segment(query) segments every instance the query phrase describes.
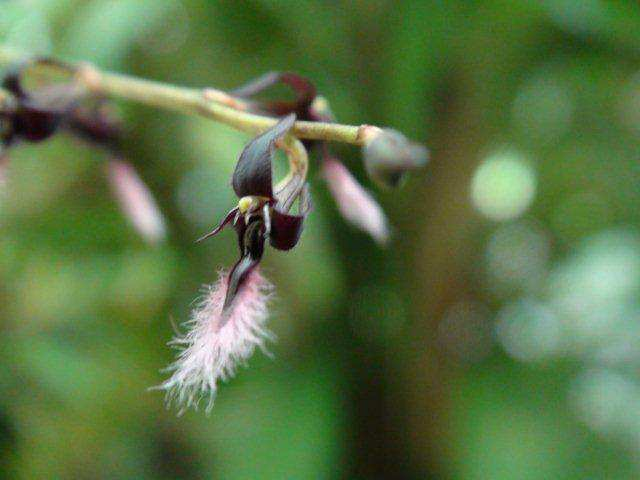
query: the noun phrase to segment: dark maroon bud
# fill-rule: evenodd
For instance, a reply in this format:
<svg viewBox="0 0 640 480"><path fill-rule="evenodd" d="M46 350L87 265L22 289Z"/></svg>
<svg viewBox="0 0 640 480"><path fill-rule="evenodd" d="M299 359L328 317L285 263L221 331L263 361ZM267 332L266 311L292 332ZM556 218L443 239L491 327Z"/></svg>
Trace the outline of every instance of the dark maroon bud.
<svg viewBox="0 0 640 480"><path fill-rule="evenodd" d="M46 139L53 135L61 123L62 119L60 115L54 112L43 110L27 104L22 104L14 116L14 126L13 131L15 135L29 142L38 142Z"/></svg>
<svg viewBox="0 0 640 480"><path fill-rule="evenodd" d="M289 131L293 125L296 118L295 114L291 114L279 121L276 125L254 139L245 147L236 166L232 179L232 186L238 197L256 196L273 199L272 182L272 157L278 140L282 139Z"/></svg>
<svg viewBox="0 0 640 480"><path fill-rule="evenodd" d="M20 70L14 67L9 73L4 76L2 83L2 88L12 93L18 99L27 97L23 89L21 85L20 78Z"/></svg>
<svg viewBox="0 0 640 480"><path fill-rule="evenodd" d="M32 92L28 92L23 88L21 80L21 73L23 69L11 71L3 80L3 87L14 95L16 99L16 104L10 116L12 127L12 137L32 142L37 142L49 138L58 128L64 119L76 105L80 95L78 87L72 84L54 85L37 89Z"/></svg>

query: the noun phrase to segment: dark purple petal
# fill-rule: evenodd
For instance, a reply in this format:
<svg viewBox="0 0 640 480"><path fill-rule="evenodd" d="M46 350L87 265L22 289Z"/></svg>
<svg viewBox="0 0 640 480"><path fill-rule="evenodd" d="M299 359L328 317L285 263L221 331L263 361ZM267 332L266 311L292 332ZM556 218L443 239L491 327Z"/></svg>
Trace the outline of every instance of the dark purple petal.
<svg viewBox="0 0 640 480"><path fill-rule="evenodd" d="M12 135L31 142L41 141L51 136L62 122L63 117L75 107L81 95L81 91L77 85L69 84L52 85L40 88L31 92L26 92L23 88L20 81L20 74L23 70L6 75L2 85L13 94L18 100L15 110L11 113L12 127Z"/></svg>
<svg viewBox="0 0 640 480"><path fill-rule="evenodd" d="M238 214L237 220L234 221L234 228L236 232L240 254L243 255L244 253L244 236L247 226L244 216Z"/></svg>
<svg viewBox="0 0 640 480"><path fill-rule="evenodd" d="M306 120L314 120L311 116L310 107L316 96L316 89L312 82L302 76L289 72L269 72L232 91L231 94L240 97L245 98L253 96L279 83L282 83L290 87L295 93L296 98L292 101L285 101L265 102L262 109L277 116L282 116L291 113L296 113L298 118Z"/></svg>
<svg viewBox="0 0 640 480"><path fill-rule="evenodd" d="M260 260L264 252L265 232L266 230L264 222L261 218L254 217L248 224L244 230L242 247L243 245L243 255L248 255L257 260Z"/></svg>
<svg viewBox="0 0 640 480"><path fill-rule="evenodd" d="M280 81L291 87L296 93L298 102L304 101L308 103L311 103L317 94L315 86L306 78L294 73L288 72L281 73Z"/></svg>
<svg viewBox="0 0 640 480"><path fill-rule="evenodd" d="M25 105L20 107L13 118L13 132L18 138L22 138L31 142L37 142L48 138L56 131L62 120L61 116L56 112L43 110L35 106Z"/></svg>
<svg viewBox="0 0 640 480"><path fill-rule="evenodd" d="M299 215L293 215L280 210L277 204L274 208L271 215L271 230L269 240L271 245L278 250L290 250L298 243L303 229L303 224L305 219L311 208L311 204L310 195L308 191L308 185L305 184L299 196Z"/></svg>
<svg viewBox="0 0 640 480"><path fill-rule="evenodd" d="M272 156L275 149L275 143L287 134L293 125L296 118L295 114L291 114L279 121L276 125L254 139L245 147L237 163L232 180L232 186L238 197L253 196L261 196L271 199L273 195L272 190Z"/></svg>
<svg viewBox="0 0 640 480"><path fill-rule="evenodd" d="M3 78L2 84L2 88L10 92L18 98L23 98L26 96L24 91L22 88L20 81L19 71L13 70Z"/></svg>
<svg viewBox="0 0 640 480"><path fill-rule="evenodd" d="M249 256L243 256L234 266L230 272L228 282L229 282L226 293L225 300L223 307L223 315L227 312L232 305L234 300L244 281L252 270L259 264L259 260L254 259ZM222 328L226 322L227 318L226 317L222 319L219 328Z"/></svg>
<svg viewBox="0 0 640 480"><path fill-rule="evenodd" d="M305 78L293 73L282 73L280 76L280 82L284 83L292 88L296 94L296 99L293 101L281 101L271 102L267 104L267 109L276 115L283 115L287 113L294 112L302 119L307 120L312 120L309 110L312 103L316 96L316 88L310 81Z"/></svg>
<svg viewBox="0 0 640 480"><path fill-rule="evenodd" d="M218 225L213 230L199 238L196 242L200 242L214 236L224 229L225 226L232 221L233 221L238 213L238 207L236 207L229 212Z"/></svg>
<svg viewBox="0 0 640 480"><path fill-rule="evenodd" d="M243 250L242 256L232 269L229 275L229 282L223 308L223 314L227 312L247 276L259 263L262 257L264 251L265 233L265 227L262 219L256 219L242 229L243 233L241 242ZM226 320L223 320L222 326Z"/></svg>
<svg viewBox="0 0 640 480"><path fill-rule="evenodd" d="M289 250L297 244L302 232L303 227L304 217L300 215L292 215L280 212L274 209L271 218L271 231L269 239L272 246L279 250Z"/></svg>

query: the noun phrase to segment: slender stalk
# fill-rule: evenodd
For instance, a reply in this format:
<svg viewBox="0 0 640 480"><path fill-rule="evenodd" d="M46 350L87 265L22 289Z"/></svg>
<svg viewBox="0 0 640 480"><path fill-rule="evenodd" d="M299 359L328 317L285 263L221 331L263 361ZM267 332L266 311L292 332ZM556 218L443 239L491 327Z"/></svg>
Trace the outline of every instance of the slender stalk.
<svg viewBox="0 0 640 480"><path fill-rule="evenodd" d="M239 130L251 133L259 133L273 126L278 121L273 118L244 111L237 107L242 106L242 100L234 98L223 92L212 89L198 89L181 87L159 82L142 79L131 76L103 71L89 64L81 64L64 66L53 63L47 66L61 69L74 70L77 81L91 93L134 101L151 106L205 117L228 125ZM359 145L363 145L371 139L372 133L377 133L378 128L366 125L356 126L333 123L298 121L294 125L291 133L301 139L325 140ZM0 46L0 64L9 64L28 59L25 55L8 48Z"/></svg>

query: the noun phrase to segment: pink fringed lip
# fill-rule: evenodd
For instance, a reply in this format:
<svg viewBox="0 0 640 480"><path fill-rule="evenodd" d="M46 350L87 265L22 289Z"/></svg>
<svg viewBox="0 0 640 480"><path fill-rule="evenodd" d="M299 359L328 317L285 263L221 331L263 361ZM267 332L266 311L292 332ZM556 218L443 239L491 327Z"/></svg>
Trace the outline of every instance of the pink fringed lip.
<svg viewBox="0 0 640 480"><path fill-rule="evenodd" d="M180 349L177 360L168 367L167 371L173 372L170 378L156 388L167 391L167 403L176 402L182 412L191 407L197 408L200 399L208 396L207 411L212 408L219 380L226 380L234 375L238 364L245 362L252 354L256 347L264 347L265 342L274 336L264 327L268 316L268 304L272 291L272 285L261 274L257 267L249 273L232 304L223 314L223 308L228 282L229 274L221 270L218 280L214 285L208 286L201 301L192 312L190 320L184 325L189 329L186 333L173 339L170 344Z"/></svg>

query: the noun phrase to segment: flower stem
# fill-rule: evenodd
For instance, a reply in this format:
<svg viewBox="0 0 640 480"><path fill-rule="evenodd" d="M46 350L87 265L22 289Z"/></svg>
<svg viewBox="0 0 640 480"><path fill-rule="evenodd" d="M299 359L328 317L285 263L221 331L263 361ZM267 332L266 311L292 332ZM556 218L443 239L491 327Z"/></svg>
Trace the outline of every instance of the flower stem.
<svg viewBox="0 0 640 480"><path fill-rule="evenodd" d="M241 105L243 101L213 89L198 89L182 87L121 74L103 71L89 64L69 64L48 62L46 66L74 72L79 84L94 94L120 98L159 108L206 117L245 132L259 133L277 124L277 119L248 112L229 105ZM362 146L371 139L371 132L377 132L378 128L366 125L356 126L332 123L297 121L290 132L298 138L340 142ZM29 57L6 47L0 46L0 64L10 64L28 60Z"/></svg>

